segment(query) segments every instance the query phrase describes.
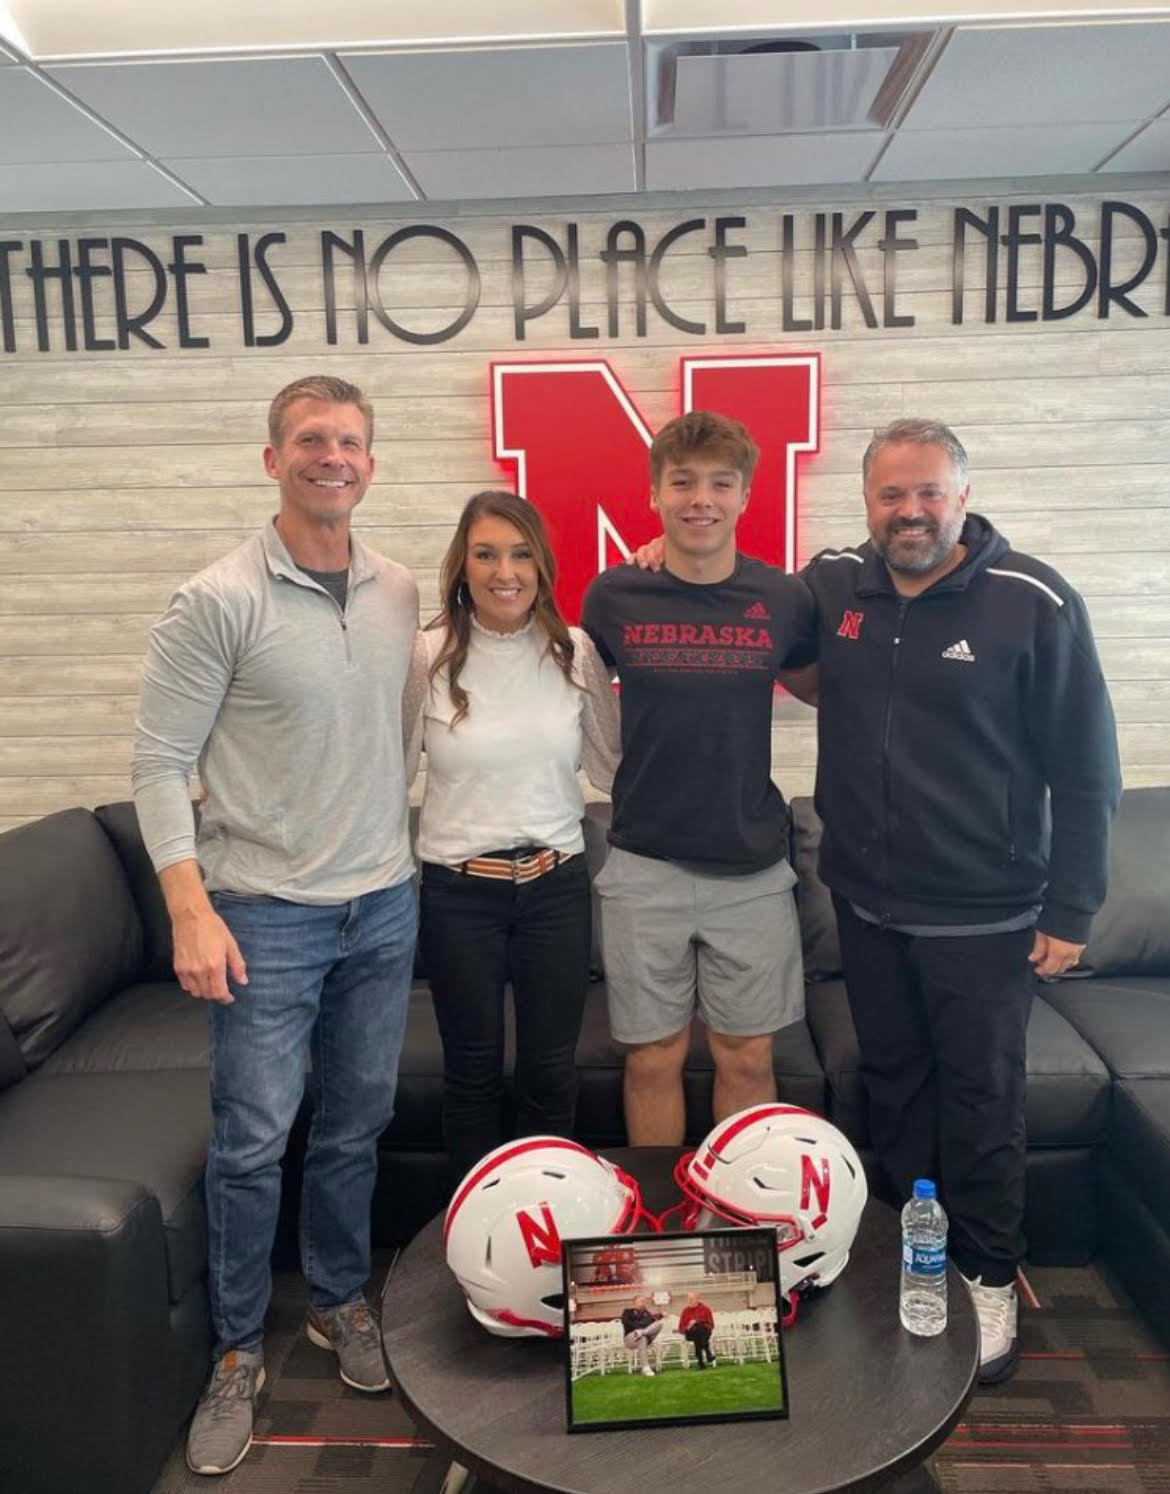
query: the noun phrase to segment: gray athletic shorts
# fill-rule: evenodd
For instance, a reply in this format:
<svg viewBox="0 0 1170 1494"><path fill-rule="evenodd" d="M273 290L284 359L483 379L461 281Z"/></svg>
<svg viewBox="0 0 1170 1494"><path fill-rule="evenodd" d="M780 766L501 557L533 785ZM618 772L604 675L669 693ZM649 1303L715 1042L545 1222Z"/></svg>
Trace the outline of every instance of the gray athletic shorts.
<svg viewBox="0 0 1170 1494"><path fill-rule="evenodd" d="M612 1034L619 1043L640 1044L665 1039L688 1026L696 1009L710 1030L727 1035L748 1036L767 1034L798 1020L805 1014L800 935L792 891L796 878L786 859L761 872L740 876L710 876L610 846L606 863L594 881L601 905L601 940Z"/></svg>

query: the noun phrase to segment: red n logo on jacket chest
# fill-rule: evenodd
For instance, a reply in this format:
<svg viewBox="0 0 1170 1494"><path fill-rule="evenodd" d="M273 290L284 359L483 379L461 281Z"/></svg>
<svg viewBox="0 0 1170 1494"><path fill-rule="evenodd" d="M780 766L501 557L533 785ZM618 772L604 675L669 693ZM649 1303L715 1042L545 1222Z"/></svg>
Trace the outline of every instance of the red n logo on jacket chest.
<svg viewBox="0 0 1170 1494"><path fill-rule="evenodd" d="M837 636L855 641L859 639L861 626L864 616L863 612L846 610L843 615L841 623L837 631Z"/></svg>

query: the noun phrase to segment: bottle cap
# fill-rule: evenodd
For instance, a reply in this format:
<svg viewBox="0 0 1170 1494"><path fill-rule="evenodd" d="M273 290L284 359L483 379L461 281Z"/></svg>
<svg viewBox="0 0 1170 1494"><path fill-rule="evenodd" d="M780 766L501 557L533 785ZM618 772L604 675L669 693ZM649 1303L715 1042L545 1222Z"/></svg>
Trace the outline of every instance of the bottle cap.
<svg viewBox="0 0 1170 1494"><path fill-rule="evenodd" d="M934 1200L937 1195L936 1185L932 1180L920 1178L914 1181L913 1192L915 1198Z"/></svg>

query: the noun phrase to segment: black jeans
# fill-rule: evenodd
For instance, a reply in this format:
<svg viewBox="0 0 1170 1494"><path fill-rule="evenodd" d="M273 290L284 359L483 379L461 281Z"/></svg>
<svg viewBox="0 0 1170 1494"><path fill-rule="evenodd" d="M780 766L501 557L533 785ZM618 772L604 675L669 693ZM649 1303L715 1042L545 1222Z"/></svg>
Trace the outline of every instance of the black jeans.
<svg viewBox="0 0 1170 1494"><path fill-rule="evenodd" d="M542 877L523 884L470 876L427 862L422 867L420 941L444 1049L444 1135L456 1182L487 1152L504 1142L505 985L511 982L515 1014L515 1133L572 1135L576 1090L575 1050L581 1026L587 983L591 928L590 891L584 854L577 855Z"/></svg>
<svg viewBox="0 0 1170 1494"><path fill-rule="evenodd" d="M689 1326L684 1335L687 1341L691 1343L695 1350L696 1361L701 1368L706 1360L713 1357L709 1347L712 1330L704 1323L694 1323Z"/></svg>
<svg viewBox="0 0 1170 1494"><path fill-rule="evenodd" d="M1036 980L1028 958L1035 934L1032 928L1001 934L929 937L907 935L863 921L842 898L834 897L848 997L858 1038L873 1147L901 1198L908 1198L916 1177L934 1178L949 1217L949 1252L963 1274L996 1286L1011 1282L1024 1249L1026 1029Z"/></svg>

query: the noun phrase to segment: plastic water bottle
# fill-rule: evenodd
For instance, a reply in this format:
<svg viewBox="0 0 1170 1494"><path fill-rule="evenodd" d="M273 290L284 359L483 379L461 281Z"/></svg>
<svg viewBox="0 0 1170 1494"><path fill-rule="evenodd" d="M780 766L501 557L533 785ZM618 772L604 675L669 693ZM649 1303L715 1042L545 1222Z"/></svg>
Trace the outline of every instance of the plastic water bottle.
<svg viewBox="0 0 1170 1494"><path fill-rule="evenodd" d="M914 1182L913 1195L902 1211L902 1264L900 1294L900 1321L907 1331L918 1336L934 1336L944 1331L947 1323L947 1292L946 1269L947 1217L937 1199L935 1182L920 1178Z"/></svg>

